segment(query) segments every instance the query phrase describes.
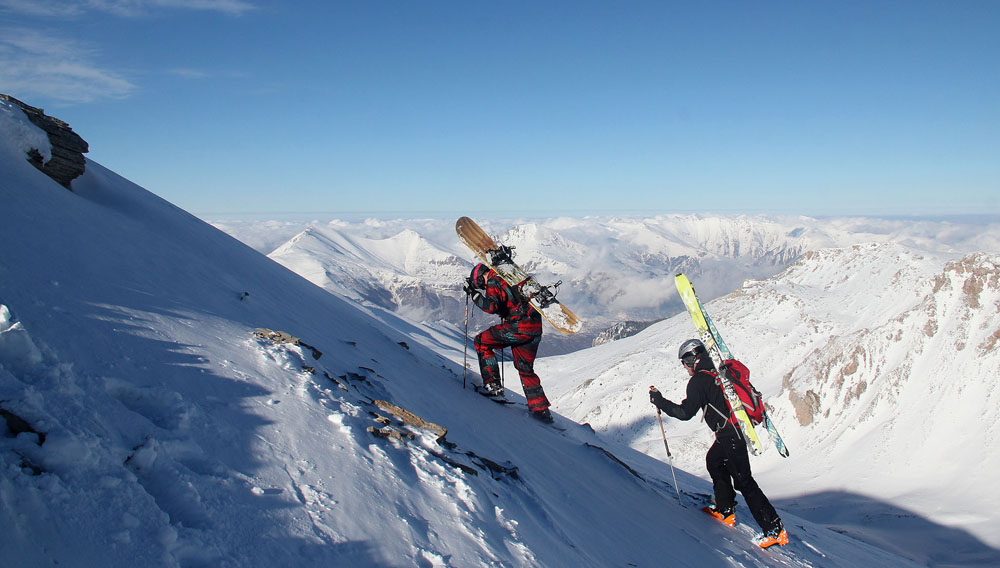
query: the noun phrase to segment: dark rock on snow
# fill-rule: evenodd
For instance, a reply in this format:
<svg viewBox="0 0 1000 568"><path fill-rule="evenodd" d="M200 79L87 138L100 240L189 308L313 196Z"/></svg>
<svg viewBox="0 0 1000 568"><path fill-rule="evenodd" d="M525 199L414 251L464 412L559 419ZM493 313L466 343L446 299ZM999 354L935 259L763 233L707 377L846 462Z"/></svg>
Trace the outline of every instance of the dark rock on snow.
<svg viewBox="0 0 1000 568"><path fill-rule="evenodd" d="M0 99L18 105L27 116L31 122L46 132L51 143L51 159L45 163L39 149L32 149L27 152L27 160L41 171L66 188L71 190L71 181L85 172L85 159L83 155L89 151L89 144L71 129L68 124L56 118L46 115L43 110L26 104L8 95L0 94Z"/></svg>

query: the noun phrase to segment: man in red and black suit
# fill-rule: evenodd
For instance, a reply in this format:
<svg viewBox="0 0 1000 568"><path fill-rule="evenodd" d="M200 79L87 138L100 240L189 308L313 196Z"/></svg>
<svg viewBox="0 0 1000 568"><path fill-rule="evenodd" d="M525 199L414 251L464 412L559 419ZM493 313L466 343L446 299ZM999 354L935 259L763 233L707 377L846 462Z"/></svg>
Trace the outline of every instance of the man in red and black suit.
<svg viewBox="0 0 1000 568"><path fill-rule="evenodd" d="M511 346L515 368L519 374L531 416L545 422L551 422L550 404L541 386L539 377L534 373L533 366L542 333L542 317L519 292L511 287L485 264L479 264L473 268L465 289L475 304L486 313L498 315L502 322L485 330L475 337L474 345L477 352L483 384L482 391L489 396L503 396L495 350Z"/></svg>

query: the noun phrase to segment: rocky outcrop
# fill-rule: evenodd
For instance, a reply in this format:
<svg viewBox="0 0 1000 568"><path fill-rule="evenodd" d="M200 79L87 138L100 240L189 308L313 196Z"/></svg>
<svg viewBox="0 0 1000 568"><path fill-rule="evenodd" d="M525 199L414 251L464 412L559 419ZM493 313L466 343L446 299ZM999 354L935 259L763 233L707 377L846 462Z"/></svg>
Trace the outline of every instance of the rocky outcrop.
<svg viewBox="0 0 1000 568"><path fill-rule="evenodd" d="M10 102L19 106L31 122L46 132L50 141L51 149L51 157L46 163L39 149L33 148L27 152L29 162L64 187L71 190L71 182L85 171L85 159L83 154L89 151L88 143L72 130L67 123L45 114L43 110L26 104L8 95L0 94L0 99Z"/></svg>
<svg viewBox="0 0 1000 568"><path fill-rule="evenodd" d="M632 336L645 329L660 320L655 320L651 321L628 321L620 322L600 333L593 341L592 345L596 346Z"/></svg>

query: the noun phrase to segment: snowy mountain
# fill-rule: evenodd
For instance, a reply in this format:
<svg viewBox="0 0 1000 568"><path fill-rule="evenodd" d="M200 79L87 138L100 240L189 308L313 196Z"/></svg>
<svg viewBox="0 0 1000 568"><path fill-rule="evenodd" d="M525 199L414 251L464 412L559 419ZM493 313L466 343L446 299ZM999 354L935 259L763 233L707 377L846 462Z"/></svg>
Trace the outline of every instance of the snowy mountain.
<svg viewBox="0 0 1000 568"><path fill-rule="evenodd" d="M656 322L647 322L625 321L614 325L598 335L593 342L593 346L601 345L607 343L632 336Z"/></svg>
<svg viewBox="0 0 1000 568"><path fill-rule="evenodd" d="M591 346L599 335L625 321L652 321L675 315L684 309L673 289L672 276L680 270L702 283L700 293L707 300L732 292L746 279L763 279L778 273L806 251L872 242L893 242L939 252L1000 250L1000 226L864 219L817 219L805 217L665 215L643 218L479 219L483 227L501 242L515 247L515 259L544 283L563 282L558 297L586 321L583 331L578 336L564 336L550 330L542 344L541 354L564 353ZM341 221L302 223L303 231L274 250L268 247L285 236L295 225L289 222L220 222L216 225L326 289L354 297L419 320L463 323L465 301L459 286L474 262L473 254L457 241L452 220L426 219L379 221L369 219L362 222Z"/></svg>
<svg viewBox="0 0 1000 568"><path fill-rule="evenodd" d="M761 551L749 542L754 528L742 522L734 531L700 514L689 495L679 504L664 464L559 416L564 432L534 422L520 406L502 407L463 389L459 331L425 327L325 290L92 161L69 192L24 160L31 147L46 153L45 140L15 107L0 104L0 391L0 562L5 566L663 566L909 566L909 560L781 510L794 542L779 550ZM707 493L708 484L681 470L677 480L686 493Z"/></svg>
<svg viewBox="0 0 1000 568"><path fill-rule="evenodd" d="M786 499L784 506L802 516L841 527L845 532L874 542L871 507L830 510L800 496L803 487L834 493L845 491L887 501L905 511L901 523L922 515L966 530L994 547L1000 545L996 520L1000 499L981 488L992 486L1000 445L1000 383L992 379L1000 366L1000 254L957 255L922 252L897 244L869 244L806 253L783 273L767 280L746 282L741 289L706 306L734 354L746 363L792 453L786 460L771 450L753 463L765 491ZM676 361L676 346L695 333L689 317L685 313L653 326L636 336L578 354L547 359L538 366L558 407L571 419L589 422L596 430L655 457L663 453L658 424L648 409L647 388L653 384L674 401L682 400L687 377ZM702 423L668 420L667 427L677 460L687 471L704 476L702 462L710 440ZM972 561L982 553L981 545L965 549L957 543L945 557L925 548L926 543L911 543L905 552L923 563Z"/></svg>
<svg viewBox="0 0 1000 568"><path fill-rule="evenodd" d="M435 246L412 230L407 229L388 238L374 239L347 235L330 227L311 226L272 252L269 256L324 289L351 298L387 308L415 321L443 319L454 322L462 322L465 300L461 285L471 268L469 263Z"/></svg>

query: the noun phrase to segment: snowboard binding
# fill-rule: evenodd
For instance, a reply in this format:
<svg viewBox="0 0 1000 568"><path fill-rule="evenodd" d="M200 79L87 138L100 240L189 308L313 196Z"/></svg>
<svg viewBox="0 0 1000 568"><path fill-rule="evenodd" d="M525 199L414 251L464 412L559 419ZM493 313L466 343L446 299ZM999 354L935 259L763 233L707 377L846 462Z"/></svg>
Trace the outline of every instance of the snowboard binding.
<svg viewBox="0 0 1000 568"><path fill-rule="evenodd" d="M513 251L514 247L503 245L498 245L498 248L486 251L490 258L490 264L497 266L501 264L513 264Z"/></svg>
<svg viewBox="0 0 1000 568"><path fill-rule="evenodd" d="M527 279L517 284L514 288L523 296L529 300L536 300L541 308L544 308L558 301L556 297L560 285L563 284L561 280L550 286L540 285L532 279ZM514 264L513 257L513 251L515 247L504 245L497 245L497 248L486 251L490 261L493 266L501 266L507 264Z"/></svg>

